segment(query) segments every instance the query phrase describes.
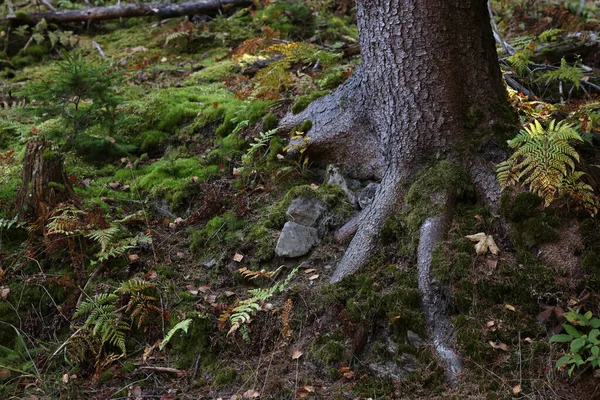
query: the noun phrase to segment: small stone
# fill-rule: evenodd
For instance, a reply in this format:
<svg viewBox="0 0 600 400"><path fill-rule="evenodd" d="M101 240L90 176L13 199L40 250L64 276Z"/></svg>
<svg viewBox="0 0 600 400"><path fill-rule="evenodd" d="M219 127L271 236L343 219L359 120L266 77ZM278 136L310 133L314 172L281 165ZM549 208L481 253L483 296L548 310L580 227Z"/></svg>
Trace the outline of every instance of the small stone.
<svg viewBox="0 0 600 400"><path fill-rule="evenodd" d="M373 201L376 193L380 185L376 183L369 183L365 188L361 190L357 197L358 204L361 209L364 209L370 205Z"/></svg>
<svg viewBox="0 0 600 400"><path fill-rule="evenodd" d="M418 348L419 347L425 343L423 339L418 335L414 332L409 330L407 332L407 340L408 344Z"/></svg>
<svg viewBox="0 0 600 400"><path fill-rule="evenodd" d="M292 200L286 213L288 220L307 227L315 227L318 221L327 210L327 206L319 200L300 197Z"/></svg>
<svg viewBox="0 0 600 400"><path fill-rule="evenodd" d="M350 189L347 181L341 173L340 168L333 165L330 165L327 167L325 180L326 184L339 186L346 195L351 204L355 205L357 204L357 200L356 196L352 190Z"/></svg>
<svg viewBox="0 0 600 400"><path fill-rule="evenodd" d="M278 241L275 251L278 256L290 258L300 257L308 253L320 241L317 229L311 227L307 227L291 221L285 224Z"/></svg>

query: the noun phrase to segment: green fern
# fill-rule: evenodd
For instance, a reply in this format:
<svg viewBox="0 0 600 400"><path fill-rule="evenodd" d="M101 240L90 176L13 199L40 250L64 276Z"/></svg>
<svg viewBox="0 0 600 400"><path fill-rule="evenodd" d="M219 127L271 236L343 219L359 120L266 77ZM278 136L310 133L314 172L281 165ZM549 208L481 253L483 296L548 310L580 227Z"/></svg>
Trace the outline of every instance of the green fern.
<svg viewBox="0 0 600 400"><path fill-rule="evenodd" d="M259 137L255 138L254 142L250 143L250 147L246 153L246 154L242 156L242 162L247 165L251 163L254 158L255 154L263 148L267 147L270 143L272 139L278 131L278 129L274 129L266 132L261 132Z"/></svg>
<svg viewBox="0 0 600 400"><path fill-rule="evenodd" d="M559 69L545 72L540 76L539 80L544 80L548 83L556 81L564 81L572 83L578 90L580 86L581 81L584 77L584 72L581 68L574 66L569 66L564 57L563 57L561 61L561 65Z"/></svg>
<svg viewBox="0 0 600 400"><path fill-rule="evenodd" d="M591 195L591 188L587 185L576 185L582 174L575 174L575 162L579 160L579 153L570 145L571 141L582 142L583 140L577 131L569 124L563 121L555 125L554 119L545 130L537 119L522 131L513 139L508 142L509 146L516 150L508 160L499 164L497 171L497 176L502 189L520 184L528 185L531 192L543 198L546 206L550 205L556 197L560 197L566 192L562 185L569 180L573 181L567 186L578 191L579 196L583 198Z"/></svg>
<svg viewBox="0 0 600 400"><path fill-rule="evenodd" d="M101 338L102 344L108 343L119 348L123 354L126 354L126 348L125 344L126 336L126 332L130 327L123 321L118 316L115 309L115 303L118 297L115 293L102 293L94 296L94 297L80 303L76 311L73 316L75 318L87 315L87 318L84 324L84 328L90 329L93 335Z"/></svg>
<svg viewBox="0 0 600 400"><path fill-rule="evenodd" d="M231 314L229 318L231 325L228 335L234 332L244 325L249 323L253 316L261 309L261 305L259 303L264 302L275 294L284 291L287 286L291 281L299 269L298 266L291 271L283 282L280 282L267 289L255 289L247 291L253 296L250 298L242 301L235 307L231 310Z"/></svg>
<svg viewBox="0 0 600 400"><path fill-rule="evenodd" d="M101 245L101 252L106 252L107 248L113 241L120 229L116 226L111 226L108 228L96 230L91 231L85 235L87 237L97 242Z"/></svg>
<svg viewBox="0 0 600 400"><path fill-rule="evenodd" d="M161 350L162 351L165 346L169 343L175 333L180 330L187 334L189 327L191 324L193 320L191 319L185 319L177 324L171 329L169 331L164 338L159 346L159 350Z"/></svg>

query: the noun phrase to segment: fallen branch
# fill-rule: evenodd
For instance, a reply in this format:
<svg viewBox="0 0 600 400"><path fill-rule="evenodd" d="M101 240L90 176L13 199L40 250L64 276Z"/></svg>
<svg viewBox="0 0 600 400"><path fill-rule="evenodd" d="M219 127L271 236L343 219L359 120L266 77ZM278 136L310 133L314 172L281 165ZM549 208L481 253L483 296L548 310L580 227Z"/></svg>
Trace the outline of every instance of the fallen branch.
<svg viewBox="0 0 600 400"><path fill-rule="evenodd" d="M252 4L252 0L203 0L205 1L190 2L178 4L146 3L135 3L124 5L88 8L79 10L58 11L38 12L29 14L25 16L10 15L0 19L0 24L13 20L30 25L34 25L44 19L49 23L87 22L94 21L123 18L149 16L156 15L162 19L197 14L212 15L220 13L223 9L235 7L246 7Z"/></svg>

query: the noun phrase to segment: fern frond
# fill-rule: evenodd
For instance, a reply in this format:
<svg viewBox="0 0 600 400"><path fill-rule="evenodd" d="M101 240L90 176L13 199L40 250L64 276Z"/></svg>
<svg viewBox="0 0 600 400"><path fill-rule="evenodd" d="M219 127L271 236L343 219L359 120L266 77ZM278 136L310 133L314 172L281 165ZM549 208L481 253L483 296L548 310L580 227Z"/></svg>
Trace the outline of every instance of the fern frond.
<svg viewBox="0 0 600 400"><path fill-rule="evenodd" d="M584 70L576 66L569 66L564 57L563 57L561 61L561 65L558 69L542 73L538 80L545 80L547 84L554 81L564 81L569 82L579 89L581 81L584 77Z"/></svg>
<svg viewBox="0 0 600 400"><path fill-rule="evenodd" d="M94 230L89 232L85 236L97 242L101 245L101 252L105 252L108 246L112 243L114 238L120 230L117 226L112 226L105 229Z"/></svg>
<svg viewBox="0 0 600 400"><path fill-rule="evenodd" d="M564 196L567 192L562 188L565 183L571 188L579 187L576 197L590 199L583 194L588 190L581 186L576 186L575 181L580 178L580 174L575 172L576 163L579 159L579 155L571 143L583 141L579 133L570 125L563 120L557 124L552 120L545 129L539 121L537 119L519 132L517 136L507 142L515 151L509 159L499 164L497 168L497 176L502 189L519 184L528 185L531 192L543 198L546 206L550 205L555 198Z"/></svg>

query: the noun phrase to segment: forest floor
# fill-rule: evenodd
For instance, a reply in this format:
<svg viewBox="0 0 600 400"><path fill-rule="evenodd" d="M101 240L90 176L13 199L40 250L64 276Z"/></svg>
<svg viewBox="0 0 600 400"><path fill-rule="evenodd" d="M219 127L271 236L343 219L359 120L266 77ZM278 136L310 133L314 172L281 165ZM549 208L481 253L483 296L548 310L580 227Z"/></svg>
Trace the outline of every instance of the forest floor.
<svg viewBox="0 0 600 400"><path fill-rule="evenodd" d="M415 223L423 212L408 206L382 226L381 245L363 270L332 286L327 283L347 244L334 241L333 233L360 211L340 185L326 184L327 162L302 151L296 159L285 156L290 137L304 138L304 146L311 146L309 122L286 133L276 130L279 121L287 112L297 112L343 83L360 62L356 49L358 34L350 1L276 1L215 18L129 19L66 27L41 24L21 31L0 26L6 50L0 63L3 94L0 121L0 393L7 398L30 399L296 399L426 399L469 398L600 399L599 372L587 363L570 374L554 365L570 348L548 340L562 329L566 310L600 316L600 225L597 219L561 200L545 208L542 199L522 189L506 191L499 217L489 213L466 181L447 237L434 251L433 273L451 302L459 356L465 366L458 387L450 388L428 338L417 284ZM600 101L580 80L594 84L600 63L597 48L578 61L552 69L564 72L557 81L511 75L541 97L532 99L509 88L510 101L524 124L535 120L564 119L578 126L585 141L577 149L582 158L577 167L588 174L590 187L598 183ZM572 33L598 30L597 11L592 6L578 19L565 8L530 8L504 1L496 12L504 38L522 52L502 67L518 69L528 50L547 42L561 43ZM43 159L63 158L74 197L27 221L18 208L26 143L41 140L53 143L43 154ZM278 256L275 250L295 199L321 210L312 222L318 239L309 252L294 258ZM481 232L492 235L501 252L477 255L473 242L464 237ZM412 191L446 175L442 164L419 178ZM345 178L352 194L364 193L370 183ZM63 183L51 182L48 187L60 194L67 191Z"/></svg>

